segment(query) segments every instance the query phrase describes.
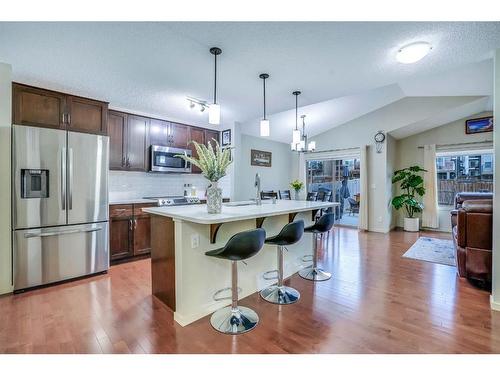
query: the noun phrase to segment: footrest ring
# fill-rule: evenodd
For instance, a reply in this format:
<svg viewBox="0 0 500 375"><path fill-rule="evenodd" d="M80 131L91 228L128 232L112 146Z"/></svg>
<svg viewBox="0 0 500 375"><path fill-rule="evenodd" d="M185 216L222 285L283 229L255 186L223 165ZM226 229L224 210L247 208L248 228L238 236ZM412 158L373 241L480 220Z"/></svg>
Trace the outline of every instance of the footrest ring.
<svg viewBox="0 0 500 375"><path fill-rule="evenodd" d="M264 272L263 276L263 279L268 280L277 280L278 278L278 270L270 270L272 271L268 271ZM269 276L267 275L271 274L274 273L276 274L273 276Z"/></svg>
<svg viewBox="0 0 500 375"><path fill-rule="evenodd" d="M218 295L224 292L231 291L232 289L231 287L227 287L216 291L213 295L213 297L212 297L214 301L218 301L227 300L232 298L232 296L222 297L218 297ZM238 292L239 294L242 290L239 286L238 288Z"/></svg>

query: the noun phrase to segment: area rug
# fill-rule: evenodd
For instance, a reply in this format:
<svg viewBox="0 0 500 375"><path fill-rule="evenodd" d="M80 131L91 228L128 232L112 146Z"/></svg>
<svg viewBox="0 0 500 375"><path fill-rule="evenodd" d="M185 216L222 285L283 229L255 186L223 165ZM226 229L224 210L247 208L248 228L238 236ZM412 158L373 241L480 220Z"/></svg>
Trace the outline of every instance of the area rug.
<svg viewBox="0 0 500 375"><path fill-rule="evenodd" d="M455 266L455 255L454 246L452 240L448 240L426 237L420 237L403 256L403 257L451 266Z"/></svg>

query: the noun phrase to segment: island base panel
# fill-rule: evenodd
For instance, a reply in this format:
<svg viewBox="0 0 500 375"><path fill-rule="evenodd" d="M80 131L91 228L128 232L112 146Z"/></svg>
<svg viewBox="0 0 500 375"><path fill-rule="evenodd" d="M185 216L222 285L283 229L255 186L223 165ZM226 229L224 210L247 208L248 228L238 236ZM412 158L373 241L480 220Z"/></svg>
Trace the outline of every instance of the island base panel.
<svg viewBox="0 0 500 375"><path fill-rule="evenodd" d="M160 300L172 310L175 311L176 306L175 287L175 245L174 234L175 232L173 219L156 215L152 215L151 220L151 244L152 248L151 253L152 289L152 294Z"/></svg>

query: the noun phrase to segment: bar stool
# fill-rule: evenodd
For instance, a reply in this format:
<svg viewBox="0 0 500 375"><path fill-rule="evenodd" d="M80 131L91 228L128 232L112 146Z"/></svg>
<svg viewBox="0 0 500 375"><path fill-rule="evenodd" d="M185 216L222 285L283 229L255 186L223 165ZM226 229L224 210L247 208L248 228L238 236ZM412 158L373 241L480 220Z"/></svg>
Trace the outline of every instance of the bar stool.
<svg viewBox="0 0 500 375"><path fill-rule="evenodd" d="M276 304L284 305L285 304L291 304L298 301L300 294L296 289L283 285L284 255L285 246L294 244L300 240L304 231L304 224L303 220L298 220L284 226L278 235L266 239L264 243L268 244L277 245L277 265L278 269L275 271L269 271L265 273L277 272L277 277L269 278L263 277L268 280L277 278L277 284L267 287L260 292L261 297L267 301Z"/></svg>
<svg viewBox="0 0 500 375"><path fill-rule="evenodd" d="M264 229L259 228L238 233L231 237L224 247L206 252L205 255L227 260L231 260L232 276L232 284L231 288L232 294L231 300L232 300L231 306L224 307L214 312L211 317L210 321L213 328L220 332L228 334L240 334L251 330L258 324L259 318L256 312L249 308L238 305L238 289L237 282L238 278L237 267L237 261L242 261L255 255L261 250L264 244L266 233Z"/></svg>
<svg viewBox="0 0 500 375"><path fill-rule="evenodd" d="M335 218L334 213L327 213L320 217L318 221L314 224L304 229L304 232L313 233L313 254L312 258L313 264L310 266L299 271L299 275L303 278L308 280L317 281L323 281L327 280L331 278L331 273L326 272L317 266L318 256L318 251L317 244L318 236L323 233L328 232L333 226Z"/></svg>

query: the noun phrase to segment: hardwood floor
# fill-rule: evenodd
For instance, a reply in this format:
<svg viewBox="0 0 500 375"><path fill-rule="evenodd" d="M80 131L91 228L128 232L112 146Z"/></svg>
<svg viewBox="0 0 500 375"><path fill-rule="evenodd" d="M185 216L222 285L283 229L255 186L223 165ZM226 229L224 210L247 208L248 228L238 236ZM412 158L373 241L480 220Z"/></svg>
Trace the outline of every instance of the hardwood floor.
<svg viewBox="0 0 500 375"><path fill-rule="evenodd" d="M7 353L285 353L500 353L500 313L490 311L489 293L478 289L456 276L456 268L402 258L402 254L413 244L419 235L397 231L389 234L361 233L354 229L336 228L323 248L324 267L334 273L330 281L314 283L302 279L296 274L287 282L301 292L301 299L297 304L281 307L266 303L256 293L242 300L241 304L255 309L260 317L259 327L241 336L228 336L217 333L209 324L208 316L186 327L181 327L173 321L173 314L151 296L150 261L145 260L113 266L109 274L12 296L0 297L0 352ZM422 232L421 235L448 238L446 234Z"/></svg>

